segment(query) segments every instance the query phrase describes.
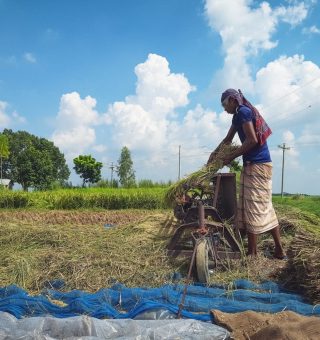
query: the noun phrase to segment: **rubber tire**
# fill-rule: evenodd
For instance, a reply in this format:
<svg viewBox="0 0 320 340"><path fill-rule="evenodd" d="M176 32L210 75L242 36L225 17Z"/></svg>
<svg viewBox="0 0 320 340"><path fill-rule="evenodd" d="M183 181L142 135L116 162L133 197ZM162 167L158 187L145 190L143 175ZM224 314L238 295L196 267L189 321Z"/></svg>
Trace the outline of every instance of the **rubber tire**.
<svg viewBox="0 0 320 340"><path fill-rule="evenodd" d="M209 280L209 262L208 258L209 248L207 239L203 238L205 239L200 240L196 251L196 262L195 260L197 278L200 283L208 284Z"/></svg>

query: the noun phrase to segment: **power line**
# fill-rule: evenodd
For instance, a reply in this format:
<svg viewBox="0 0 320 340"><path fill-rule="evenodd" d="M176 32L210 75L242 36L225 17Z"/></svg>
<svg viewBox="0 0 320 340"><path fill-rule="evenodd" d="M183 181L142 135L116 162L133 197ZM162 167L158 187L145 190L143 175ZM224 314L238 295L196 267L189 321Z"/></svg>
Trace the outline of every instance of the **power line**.
<svg viewBox="0 0 320 340"><path fill-rule="evenodd" d="M294 90L286 94L281 96L281 97L276 98L272 103L264 107L264 109L274 105L276 103L282 99L296 92L302 88L308 85L317 80L320 80L320 78L318 77L316 78L315 78L304 84L300 86Z"/></svg>

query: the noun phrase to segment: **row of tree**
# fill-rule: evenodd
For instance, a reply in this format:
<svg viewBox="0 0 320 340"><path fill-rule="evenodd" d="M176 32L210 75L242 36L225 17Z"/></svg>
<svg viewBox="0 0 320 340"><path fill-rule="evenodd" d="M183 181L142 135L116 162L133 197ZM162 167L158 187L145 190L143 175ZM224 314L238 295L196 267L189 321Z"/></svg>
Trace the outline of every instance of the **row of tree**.
<svg viewBox="0 0 320 340"><path fill-rule="evenodd" d="M20 131L14 132L8 128L3 130L0 141L1 176L10 179L12 185L18 182L22 187L24 191L31 187L39 190L48 189L52 186L55 181L61 184L67 180L70 175L70 171L66 163L64 156L56 146L50 141L44 138L40 138L24 131Z"/></svg>
<svg viewBox="0 0 320 340"><path fill-rule="evenodd" d="M0 136L0 167L1 185L3 178L10 179L11 185L18 182L26 192L31 187L37 190L45 190L50 189L56 186L67 186L67 181L70 175L70 171L67 164L63 153L50 141L44 138L40 138L25 131L20 131L14 132L10 129L4 129ZM96 183L101 180L101 171L103 164L97 161L90 155L80 155L73 160L75 172L80 175L83 181L83 186L89 183ZM135 174L131 157L130 150L123 146L116 170L121 186L127 187L134 186L135 182Z"/></svg>
<svg viewBox="0 0 320 340"><path fill-rule="evenodd" d="M73 160L74 164L74 169L76 173L80 175L83 180L83 187L88 183L98 183L101 179L101 170L104 165L100 162L96 161L91 155L80 155ZM121 186L126 187L131 187L135 186L135 173L133 169L133 164L130 151L127 147L122 147L121 154L116 167L116 172L119 178ZM113 184L113 180L111 180L111 184Z"/></svg>
<svg viewBox="0 0 320 340"><path fill-rule="evenodd" d="M15 183L19 183L26 192L31 187L37 190L46 190L58 187L68 187L72 186L67 181L70 175L70 171L67 164L63 153L50 141L44 138L40 138L25 131L20 131L14 132L9 129L5 129L0 135L0 172L1 176L0 185L3 184L2 178L10 179L11 186ZM73 160L75 172L82 178L82 186L89 184L99 183L103 186L101 179L101 170L103 165L90 155L80 155ZM119 158L118 163L115 167L119 180L111 179L110 183L112 187L117 187L119 183L123 187L137 187L130 150L126 147L123 147ZM241 167L237 161L233 161L231 169L236 172L241 171ZM142 182L137 185L147 186L148 179L145 183ZM149 181L149 187L153 182ZM104 184L108 183L105 180Z"/></svg>

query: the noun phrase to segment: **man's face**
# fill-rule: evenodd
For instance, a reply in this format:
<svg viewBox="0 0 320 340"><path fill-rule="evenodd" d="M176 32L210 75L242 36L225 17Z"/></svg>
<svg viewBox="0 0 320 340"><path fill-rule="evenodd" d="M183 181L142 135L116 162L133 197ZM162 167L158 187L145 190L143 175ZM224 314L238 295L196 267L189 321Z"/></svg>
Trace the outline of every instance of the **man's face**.
<svg viewBox="0 0 320 340"><path fill-rule="evenodd" d="M230 114L234 114L238 105L236 104L238 104L236 100L230 96L228 96L223 100L222 105L225 111Z"/></svg>

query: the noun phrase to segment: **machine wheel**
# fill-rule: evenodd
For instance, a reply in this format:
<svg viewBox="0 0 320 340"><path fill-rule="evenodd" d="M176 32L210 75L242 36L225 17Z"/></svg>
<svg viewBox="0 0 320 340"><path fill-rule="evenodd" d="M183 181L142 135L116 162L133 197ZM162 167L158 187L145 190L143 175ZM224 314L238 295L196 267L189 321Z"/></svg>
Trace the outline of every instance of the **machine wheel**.
<svg viewBox="0 0 320 340"><path fill-rule="evenodd" d="M196 252L196 271L197 277L199 282L207 284L209 280L209 263L208 259L209 247L207 239L204 238L199 241Z"/></svg>

